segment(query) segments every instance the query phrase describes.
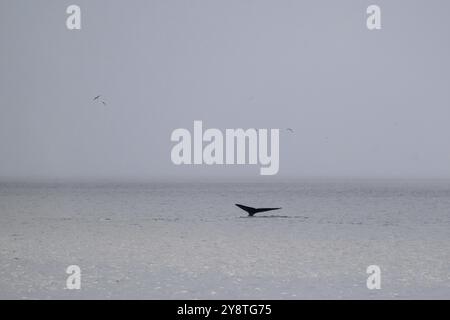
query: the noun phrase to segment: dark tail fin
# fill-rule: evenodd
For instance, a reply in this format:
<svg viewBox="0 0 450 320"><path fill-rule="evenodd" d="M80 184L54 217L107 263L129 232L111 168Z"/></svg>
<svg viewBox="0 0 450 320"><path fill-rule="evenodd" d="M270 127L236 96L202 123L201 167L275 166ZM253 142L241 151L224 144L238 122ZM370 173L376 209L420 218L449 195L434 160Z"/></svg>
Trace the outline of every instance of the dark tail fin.
<svg viewBox="0 0 450 320"><path fill-rule="evenodd" d="M234 204L238 207L245 211L251 216L255 215L256 213L269 211L281 209L282 208L255 208L246 206L239 204Z"/></svg>
<svg viewBox="0 0 450 320"><path fill-rule="evenodd" d="M257 211L257 209L252 207L245 206L240 204L234 204L238 207L245 211L250 215L248 216L253 216Z"/></svg>

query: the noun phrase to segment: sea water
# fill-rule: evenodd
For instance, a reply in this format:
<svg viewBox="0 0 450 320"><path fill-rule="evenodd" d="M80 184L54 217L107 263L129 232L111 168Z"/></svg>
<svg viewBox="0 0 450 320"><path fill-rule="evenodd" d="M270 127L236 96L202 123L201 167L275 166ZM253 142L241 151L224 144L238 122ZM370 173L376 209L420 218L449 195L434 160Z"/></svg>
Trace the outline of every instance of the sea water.
<svg viewBox="0 0 450 320"><path fill-rule="evenodd" d="M274 183L215 183L195 182L173 183L32 183L0 183L0 298L45 298L188 299L265 299L356 298L361 299L384 298L450 299L450 180L388 180L312 179ZM68 290L66 268L75 264L81 269L81 286L79 290ZM378 265L381 271L381 289L369 290L366 285L368 275L366 271L369 265ZM282 207L281 210L261 213L249 218L235 203L256 207Z"/></svg>

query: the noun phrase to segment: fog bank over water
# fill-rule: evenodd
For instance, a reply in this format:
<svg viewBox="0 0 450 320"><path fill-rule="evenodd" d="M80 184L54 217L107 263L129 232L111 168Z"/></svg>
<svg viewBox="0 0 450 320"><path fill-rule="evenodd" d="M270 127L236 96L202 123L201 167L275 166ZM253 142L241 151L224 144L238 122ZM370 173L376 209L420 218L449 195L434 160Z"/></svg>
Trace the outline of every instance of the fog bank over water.
<svg viewBox="0 0 450 320"><path fill-rule="evenodd" d="M366 9L373 1L236 1L142 1L77 0L82 12L82 30L69 32L65 25L67 2L45 0L37 2L19 0L0 3L0 171L0 181L15 180L145 180L149 181L199 179L262 181L308 177L396 177L450 178L450 96L448 88L450 81L450 23L447 16L450 9L449 1L376 1L382 11L382 30L370 31L366 28ZM194 120L202 120L205 128L268 128L280 128L280 168L277 176L259 177L259 166L236 165L224 166L175 166L170 159L172 131L178 128L192 130ZM92 100L98 94L107 102L106 106Z"/></svg>

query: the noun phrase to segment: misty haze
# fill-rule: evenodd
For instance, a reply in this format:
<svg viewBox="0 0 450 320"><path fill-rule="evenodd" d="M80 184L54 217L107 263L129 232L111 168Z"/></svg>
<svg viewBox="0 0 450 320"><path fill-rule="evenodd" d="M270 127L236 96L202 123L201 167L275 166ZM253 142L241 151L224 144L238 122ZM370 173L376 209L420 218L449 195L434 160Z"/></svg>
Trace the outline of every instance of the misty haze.
<svg viewBox="0 0 450 320"><path fill-rule="evenodd" d="M450 72L449 1L375 1L381 9L381 28L368 29L366 8L374 1L206 0L75 1L81 12L81 30L66 28L67 10L73 1L0 1L0 299L311 299L446 299L450 298ZM279 157L272 159L277 175L260 175L263 165L234 164L214 165L175 165L171 157L173 131L180 127L192 130L194 121L201 119L205 128L240 129L256 128L279 129ZM66 290L67 267L74 265L81 269L81 289ZM382 289L370 290L366 285L368 265L380 266ZM256 208L279 208L276 213L262 212L250 217L235 204Z"/></svg>

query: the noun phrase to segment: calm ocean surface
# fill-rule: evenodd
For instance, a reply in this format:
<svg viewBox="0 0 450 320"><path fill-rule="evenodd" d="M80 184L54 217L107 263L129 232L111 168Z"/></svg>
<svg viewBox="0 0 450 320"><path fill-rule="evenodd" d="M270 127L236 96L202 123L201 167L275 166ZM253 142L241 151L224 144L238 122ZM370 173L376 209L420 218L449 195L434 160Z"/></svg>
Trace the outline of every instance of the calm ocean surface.
<svg viewBox="0 0 450 320"><path fill-rule="evenodd" d="M281 183L176 183L140 184L0 184L0 298L174 298L272 298L276 299L331 298L450 298L450 180L337 180L310 180ZM82 289L77 291L65 289L65 268L73 263L82 268ZM373 264L379 265L382 271L382 290L368 290L366 286L366 267ZM281 211L262 213L250 219L234 203L258 207L284 207Z"/></svg>

